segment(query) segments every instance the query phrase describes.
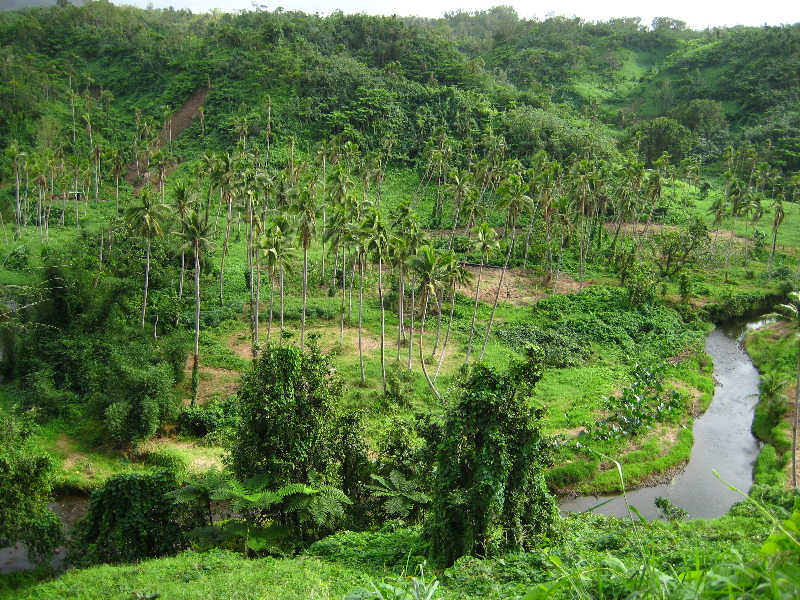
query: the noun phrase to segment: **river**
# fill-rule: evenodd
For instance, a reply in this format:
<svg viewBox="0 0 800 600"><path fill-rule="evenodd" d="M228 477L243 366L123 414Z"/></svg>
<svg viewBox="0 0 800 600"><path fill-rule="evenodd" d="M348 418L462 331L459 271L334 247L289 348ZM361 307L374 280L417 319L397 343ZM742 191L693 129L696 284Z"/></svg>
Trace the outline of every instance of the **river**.
<svg viewBox="0 0 800 600"><path fill-rule="evenodd" d="M705 350L713 358L714 396L706 412L693 423L694 442L689 462L684 469L667 484L627 492L627 502L648 519L657 519L661 514L654 504L655 497L666 497L675 505L686 510L691 518L713 518L725 514L732 505L743 498L714 475L715 469L722 479L746 493L752 487L752 468L761 446L751 432L754 410L758 400L759 373L741 346L745 333L768 322L763 319L755 320L735 320L719 326L706 336ZM629 516L623 495L610 496L584 496L565 500L559 504L563 512L583 512L595 507L595 512L620 517Z"/></svg>

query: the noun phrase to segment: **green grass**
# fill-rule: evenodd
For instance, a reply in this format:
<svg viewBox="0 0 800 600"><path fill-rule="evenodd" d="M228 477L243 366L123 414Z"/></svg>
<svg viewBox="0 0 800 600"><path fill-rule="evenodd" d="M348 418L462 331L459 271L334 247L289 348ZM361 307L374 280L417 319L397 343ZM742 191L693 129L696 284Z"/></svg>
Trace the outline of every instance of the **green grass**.
<svg viewBox="0 0 800 600"><path fill-rule="evenodd" d="M186 553L170 558L146 561L136 565L120 566L102 566L71 572L53 581L8 597L55 600L61 598L73 600L94 600L101 597L111 600L129 600L133 598L168 598L176 600L200 598L226 598L244 600L275 600L319 598L340 598L356 588L368 586L368 580L359 572L314 559L297 560L268 558L256 560L249 560L228 552L217 551L202 554Z"/></svg>

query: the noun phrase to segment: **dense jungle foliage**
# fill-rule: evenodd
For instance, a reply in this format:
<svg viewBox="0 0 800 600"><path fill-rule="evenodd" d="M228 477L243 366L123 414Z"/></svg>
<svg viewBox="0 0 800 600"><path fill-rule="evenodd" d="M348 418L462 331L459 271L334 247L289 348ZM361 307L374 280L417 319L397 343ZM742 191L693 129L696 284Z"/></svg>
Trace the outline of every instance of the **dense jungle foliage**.
<svg viewBox="0 0 800 600"><path fill-rule="evenodd" d="M800 593L796 451L800 232L800 25L692 30L678 19L586 21L556 16L528 21L505 6L429 19L251 10L233 14L132 8L101 0L0 12L0 544L26 543L38 570L0 576L0 589L20 598L209 598L240 590L242 597L421 598L794 598ZM683 508L659 498L663 521L558 514L556 494L616 492L662 479L687 462L692 444L692 419L707 408L715 389L703 338L716 321L773 309L783 319L748 338L747 346L763 374L753 431L763 443L750 497L716 520L686 520ZM91 495L87 516L69 534L66 575L48 569L49 552L62 541L57 518L45 505L50 493Z"/></svg>

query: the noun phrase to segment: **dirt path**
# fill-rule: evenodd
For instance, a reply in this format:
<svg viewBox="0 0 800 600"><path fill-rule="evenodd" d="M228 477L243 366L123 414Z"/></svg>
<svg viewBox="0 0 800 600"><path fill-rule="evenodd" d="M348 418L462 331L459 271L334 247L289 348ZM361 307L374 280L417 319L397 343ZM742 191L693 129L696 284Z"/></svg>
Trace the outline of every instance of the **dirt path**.
<svg viewBox="0 0 800 600"><path fill-rule="evenodd" d="M210 90L208 87L202 87L178 109L170 117L172 140L176 139L184 130L190 126L199 113ZM158 133L153 148L152 153L159 151L167 144L170 133L170 129L164 124ZM137 177L135 160L128 164L125 182L135 186ZM137 187L137 190L149 181L146 163L140 162L140 171L142 175L142 180ZM174 166L168 173L172 171Z"/></svg>

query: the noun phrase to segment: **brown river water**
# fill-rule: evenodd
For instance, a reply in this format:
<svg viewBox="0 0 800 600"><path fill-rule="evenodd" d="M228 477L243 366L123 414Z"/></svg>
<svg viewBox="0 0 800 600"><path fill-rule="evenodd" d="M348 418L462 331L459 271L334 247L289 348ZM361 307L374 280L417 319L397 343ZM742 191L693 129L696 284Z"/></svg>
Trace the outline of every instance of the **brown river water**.
<svg viewBox="0 0 800 600"><path fill-rule="evenodd" d="M667 497L673 504L688 511L690 518L713 518L725 514L733 504L743 499L742 495L732 490L715 475L715 471L729 484L746 493L752 488L752 468L761 446L751 432L754 410L758 400L759 373L742 347L742 340L747 331L760 327L767 322L763 319L751 320L736 320L720 325L706 337L705 350L713 358L714 396L706 412L693 423L694 442L689 462L669 483L627 492L627 502L648 519L657 519L661 514L654 504L655 497ZM608 496L583 496L563 500L560 504L562 512L584 512L594 508L595 512L618 517L629 517L629 511L623 495Z"/></svg>

